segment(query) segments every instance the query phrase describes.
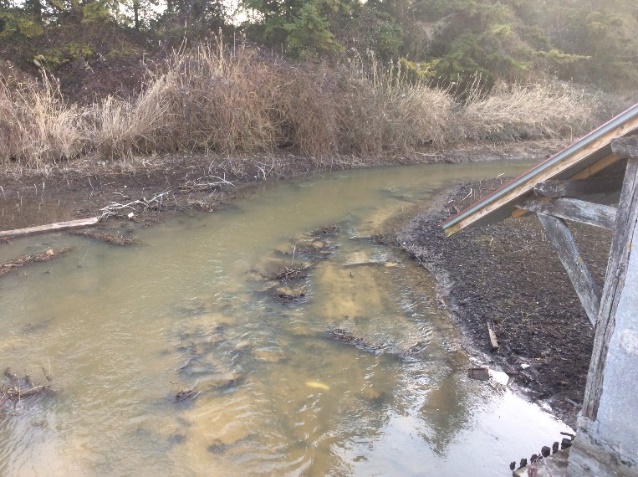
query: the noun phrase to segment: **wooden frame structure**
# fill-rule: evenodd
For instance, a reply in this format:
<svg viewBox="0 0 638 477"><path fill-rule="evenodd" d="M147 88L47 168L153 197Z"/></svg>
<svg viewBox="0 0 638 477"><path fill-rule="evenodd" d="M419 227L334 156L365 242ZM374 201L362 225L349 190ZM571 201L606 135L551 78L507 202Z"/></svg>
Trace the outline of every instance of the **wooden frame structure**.
<svg viewBox="0 0 638 477"><path fill-rule="evenodd" d="M638 420L638 255L631 256L632 249L638 248L638 103L623 113L554 156L525 173L442 224L447 236L470 226L491 223L510 216L515 218L530 213L536 214L563 266L595 331L594 345L579 424L579 431L570 460L568 476L638 476ZM613 236L603 290L594 282L569 229L568 222L576 222L612 230Z"/></svg>
<svg viewBox="0 0 638 477"><path fill-rule="evenodd" d="M612 140L638 132L638 103L559 153L538 165L442 224L446 234L451 235L469 226L484 225L511 216L516 218L529 213L535 213L539 219L562 263L586 312L591 324L595 327L601 299L601 294L578 250L577 246L566 222L573 221L608 229L615 228L617 210L608 203L617 202L625 173L628 155L618 149L612 149Z"/></svg>
<svg viewBox="0 0 638 477"><path fill-rule="evenodd" d="M638 103L574 143L570 146L546 160L477 202L442 224L446 234L451 235L469 226L484 225L495 222L511 216L517 217L524 213L516 210L523 198L532 198L535 193L545 193L547 197L552 197L551 187L555 190L554 195L586 196L600 194L600 187L610 187L624 175L624 167L616 165L620 160L611 149L611 141L616 138L638 133Z"/></svg>

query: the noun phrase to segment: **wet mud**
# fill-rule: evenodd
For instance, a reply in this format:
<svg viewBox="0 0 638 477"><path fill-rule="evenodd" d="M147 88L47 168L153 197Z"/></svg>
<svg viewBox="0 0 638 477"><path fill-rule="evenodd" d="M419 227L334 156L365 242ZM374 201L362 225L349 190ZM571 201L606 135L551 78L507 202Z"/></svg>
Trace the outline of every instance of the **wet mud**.
<svg viewBox="0 0 638 477"><path fill-rule="evenodd" d="M447 239L439 224L500 185L502 179L465 184L445 194L415 217L396 235L402 247L426 268L436 276L442 301L463 330L468 345L501 367L532 399L546 401L566 423L573 425L582 402L593 341L593 330L565 272L536 218L509 219L487 226L465 230ZM569 224L578 246L596 281L602 284L612 235L606 230ZM500 346L497 352L492 351L487 330L488 322L492 325Z"/></svg>

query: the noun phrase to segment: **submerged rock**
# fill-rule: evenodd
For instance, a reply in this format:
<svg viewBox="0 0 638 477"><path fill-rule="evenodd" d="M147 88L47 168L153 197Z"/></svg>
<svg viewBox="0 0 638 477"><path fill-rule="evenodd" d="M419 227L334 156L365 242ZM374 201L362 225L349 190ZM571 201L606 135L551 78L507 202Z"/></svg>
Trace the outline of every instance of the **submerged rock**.
<svg viewBox="0 0 638 477"><path fill-rule="evenodd" d="M325 335L330 338L346 344L354 346L361 350L368 352L380 353L385 351L387 345L374 345L365 341L363 338L355 336L350 332L341 328L331 328L326 331Z"/></svg>
<svg viewBox="0 0 638 477"><path fill-rule="evenodd" d="M365 388L361 394L363 398L371 403L376 405L381 404L386 401L387 401L388 397L388 393L384 391L379 390L375 388Z"/></svg>
<svg viewBox="0 0 638 477"><path fill-rule="evenodd" d="M215 391L226 391L241 385L245 380L245 375L235 372L231 372L224 374L215 374L210 376L205 379L201 379L195 387L195 390L199 393L203 393Z"/></svg>
<svg viewBox="0 0 638 477"><path fill-rule="evenodd" d="M288 286L279 287L275 288L274 292L277 297L288 300L291 300L303 297L306 295L305 287L295 287L295 288Z"/></svg>

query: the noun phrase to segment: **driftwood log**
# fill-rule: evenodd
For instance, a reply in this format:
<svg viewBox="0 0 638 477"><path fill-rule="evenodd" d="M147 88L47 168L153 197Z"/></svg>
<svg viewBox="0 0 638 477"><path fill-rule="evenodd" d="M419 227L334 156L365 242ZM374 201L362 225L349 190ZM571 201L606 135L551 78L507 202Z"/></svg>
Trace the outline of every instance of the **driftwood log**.
<svg viewBox="0 0 638 477"><path fill-rule="evenodd" d="M9 238L22 237L42 233L53 232L74 229L96 225L100 219L99 217L94 217L90 218L80 219L71 221L54 223L46 225L37 226L26 228L4 231L0 231L0 239Z"/></svg>

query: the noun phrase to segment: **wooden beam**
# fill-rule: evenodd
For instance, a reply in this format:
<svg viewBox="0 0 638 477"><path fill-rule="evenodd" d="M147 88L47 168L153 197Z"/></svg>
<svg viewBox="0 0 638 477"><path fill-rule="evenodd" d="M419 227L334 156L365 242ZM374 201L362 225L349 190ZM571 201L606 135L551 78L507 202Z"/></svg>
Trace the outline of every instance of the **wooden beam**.
<svg viewBox="0 0 638 477"><path fill-rule="evenodd" d="M577 199L567 198L559 198L552 200L546 200L530 199L516 206L527 211L559 218L572 221L583 223L607 229L613 229L615 224L616 216L616 208L610 206L598 204Z"/></svg>
<svg viewBox="0 0 638 477"><path fill-rule="evenodd" d="M579 179L584 179L588 178L609 167L619 161L621 159L613 153L602 158L573 176L572 179L578 180Z"/></svg>
<svg viewBox="0 0 638 477"><path fill-rule="evenodd" d="M612 153L604 157L575 175L570 179L575 180L580 180L588 178L613 165L620 161L619 157ZM511 214L511 218L517 219L524 216L528 213L525 209L515 208Z"/></svg>
<svg viewBox="0 0 638 477"><path fill-rule="evenodd" d="M549 180L539 183L534 186L534 192L536 196L553 198L566 197L579 197L598 194L609 194L617 192L621 189L623 181L623 175L614 175L614 176L602 178L573 180Z"/></svg>
<svg viewBox="0 0 638 477"><path fill-rule="evenodd" d="M615 316L622 289L624 288L631 247L637 229L638 217L638 153L632 152L637 157L629 157L626 169L624 182L619 203L615 230L607 267L596 331L583 404L582 413L583 417L595 421L597 415L603 388L604 372L609 346L615 327ZM621 141L613 141L612 146L613 151L623 154Z"/></svg>
<svg viewBox="0 0 638 477"><path fill-rule="evenodd" d="M571 233L563 220L549 215L536 214L546 232L551 244L557 252L560 260L568 275L592 325L596 327L596 322L600 301L600 295L597 287L586 265L581 256Z"/></svg>
<svg viewBox="0 0 638 477"><path fill-rule="evenodd" d="M624 138L620 138L613 140L611 144L612 150L616 156L623 159L634 158L638 158L638 135L628 137Z"/></svg>
<svg viewBox="0 0 638 477"><path fill-rule="evenodd" d="M99 217L91 217L93 218L88 218L64 222L48 224L49 225L36 226L27 228L4 231L0 231L0 238L10 238L21 237L41 233L60 231L90 226L97 224L100 220Z"/></svg>

